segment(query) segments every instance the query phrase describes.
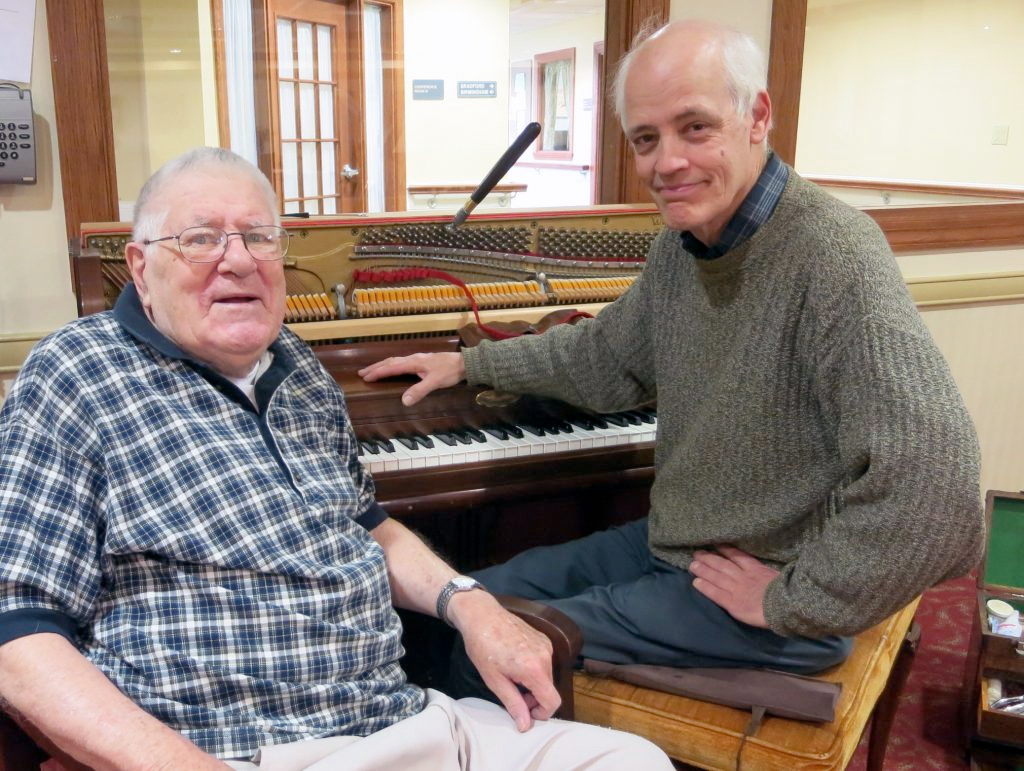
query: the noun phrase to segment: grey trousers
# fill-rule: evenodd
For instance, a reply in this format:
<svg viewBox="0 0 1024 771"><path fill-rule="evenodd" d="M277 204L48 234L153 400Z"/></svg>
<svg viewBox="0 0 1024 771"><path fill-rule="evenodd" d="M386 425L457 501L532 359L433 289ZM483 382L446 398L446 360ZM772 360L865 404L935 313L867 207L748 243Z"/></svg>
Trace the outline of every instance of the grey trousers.
<svg viewBox="0 0 1024 771"><path fill-rule="evenodd" d="M437 691L428 690L428 704L421 713L366 737L332 737L262 748L253 762L231 761L227 765L240 771L584 771L672 771L672 763L662 751L645 739L624 732L560 720L536 721L530 730L520 734L505 710L495 705L478 699L454 700Z"/></svg>
<svg viewBox="0 0 1024 771"><path fill-rule="evenodd" d="M492 593L516 595L541 602L561 610L576 622L583 634L583 656L619 664L639 663L679 667L764 667L805 674L819 671L845 660L852 644L851 639L835 636L818 639L787 637L739 622L693 588L691 574L654 557L648 546L646 518L560 545L530 549L500 565L473 573ZM467 695L466 691L456 687L453 695Z"/></svg>

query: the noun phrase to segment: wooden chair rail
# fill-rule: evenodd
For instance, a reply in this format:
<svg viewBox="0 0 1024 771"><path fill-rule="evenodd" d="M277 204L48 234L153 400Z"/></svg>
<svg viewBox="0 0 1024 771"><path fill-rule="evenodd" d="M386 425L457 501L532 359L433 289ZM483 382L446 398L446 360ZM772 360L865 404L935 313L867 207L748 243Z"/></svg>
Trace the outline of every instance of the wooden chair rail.
<svg viewBox="0 0 1024 771"><path fill-rule="evenodd" d="M409 185L406 189L410 196L429 196L428 206L432 208L436 207L438 198L442 196L469 196L477 189L477 185L463 184L422 184L418 185ZM497 183L487 195L497 195L499 206L508 206L512 198L516 193L525 192L528 187L526 183Z"/></svg>
<svg viewBox="0 0 1024 771"><path fill-rule="evenodd" d="M1024 200L1024 188L991 186L946 184L935 182L922 182L906 180L890 180L882 178L850 178L808 175L806 179L824 187L893 192L929 194L949 196L988 198L1004 200Z"/></svg>

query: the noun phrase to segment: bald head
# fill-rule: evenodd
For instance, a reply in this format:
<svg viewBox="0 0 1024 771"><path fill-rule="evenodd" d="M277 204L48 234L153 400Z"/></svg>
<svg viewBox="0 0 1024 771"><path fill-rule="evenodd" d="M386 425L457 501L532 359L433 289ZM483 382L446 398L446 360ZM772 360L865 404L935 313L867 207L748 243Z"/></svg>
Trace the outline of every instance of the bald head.
<svg viewBox="0 0 1024 771"><path fill-rule="evenodd" d="M636 75L646 78L667 76L681 68L688 69L698 68L724 80L738 115L748 115L759 92L766 91L767 74L765 57L756 43L750 36L733 28L703 20L684 20L669 23L653 31L642 31L630 50L620 62L613 83L614 108L624 129L627 127L627 92L634 69L638 71Z"/></svg>

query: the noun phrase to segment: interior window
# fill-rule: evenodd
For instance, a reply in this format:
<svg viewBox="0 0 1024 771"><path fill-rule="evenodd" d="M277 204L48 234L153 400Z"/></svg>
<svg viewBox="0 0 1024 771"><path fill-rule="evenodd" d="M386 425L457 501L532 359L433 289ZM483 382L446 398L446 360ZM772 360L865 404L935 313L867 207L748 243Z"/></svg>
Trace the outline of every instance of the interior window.
<svg viewBox="0 0 1024 771"><path fill-rule="evenodd" d="M534 61L537 74L538 113L543 128L537 157L572 158L573 105L575 58L575 49L564 49L559 51L537 54Z"/></svg>

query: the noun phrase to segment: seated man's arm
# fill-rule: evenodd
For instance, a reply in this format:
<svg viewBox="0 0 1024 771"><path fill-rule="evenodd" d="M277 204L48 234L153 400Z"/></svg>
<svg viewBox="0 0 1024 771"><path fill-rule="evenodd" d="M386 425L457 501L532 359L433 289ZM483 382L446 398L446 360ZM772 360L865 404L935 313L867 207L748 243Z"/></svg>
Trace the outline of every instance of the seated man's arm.
<svg viewBox="0 0 1024 771"><path fill-rule="evenodd" d="M17 638L0 646L0 698L6 708L28 721L64 752L94 769L194 769L198 771L229 768L226 764L206 754L182 736L151 716L126 697L63 636L51 633L38 633Z"/></svg>
<svg viewBox="0 0 1024 771"><path fill-rule="evenodd" d="M484 590L455 593L448 606L448 618L463 636L468 654L486 684L501 701L521 731L529 728L533 719L550 718L561 704L552 680L551 645L548 638L502 608L495 598ZM370 532L385 551L394 605L433 616L438 595L444 586L457 573L438 557L413 533L394 519L387 519ZM525 698L517 685L525 687L529 692Z"/></svg>

